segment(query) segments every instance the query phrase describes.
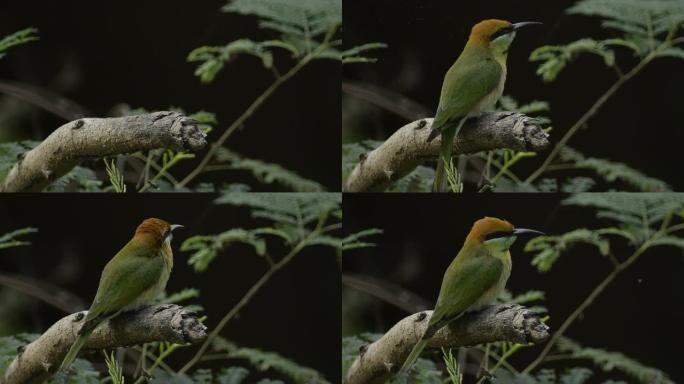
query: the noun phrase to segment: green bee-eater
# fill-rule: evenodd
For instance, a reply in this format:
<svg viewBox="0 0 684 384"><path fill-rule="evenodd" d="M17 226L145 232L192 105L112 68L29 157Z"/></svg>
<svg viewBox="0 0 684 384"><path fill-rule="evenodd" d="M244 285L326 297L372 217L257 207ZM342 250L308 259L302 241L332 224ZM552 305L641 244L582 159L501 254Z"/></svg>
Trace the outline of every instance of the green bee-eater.
<svg viewBox="0 0 684 384"><path fill-rule="evenodd" d="M541 232L529 229L515 228L507 221L495 218L486 217L475 222L461 249L444 274L441 287L434 310L427 327L421 339L414 347L402 366L400 374L406 374L417 359L432 337L437 331L459 317L467 311L478 309L494 301L505 286L511 272L512 262L509 248L521 234L529 234L540 235Z"/></svg>
<svg viewBox="0 0 684 384"><path fill-rule="evenodd" d="M172 225L162 219L150 218L145 220L138 226L132 239L107 263L102 272L97 292L80 329L78 336L62 362L60 369L64 369L70 366L94 329L101 323L110 319L122 312L135 309L152 303L164 290L173 266L173 257L170 244L173 230L183 226L177 225Z"/></svg>
<svg viewBox="0 0 684 384"><path fill-rule="evenodd" d="M512 24L508 21L492 19L480 22L473 27L468 41L459 57L447 72L444 78L438 107L428 142L441 134L441 151L432 191L442 192L446 190L445 163L451 161L453 141L468 117L476 116L486 110L491 109L502 95L507 74L506 61L508 51L518 29L526 25L541 24L536 22L524 22Z"/></svg>

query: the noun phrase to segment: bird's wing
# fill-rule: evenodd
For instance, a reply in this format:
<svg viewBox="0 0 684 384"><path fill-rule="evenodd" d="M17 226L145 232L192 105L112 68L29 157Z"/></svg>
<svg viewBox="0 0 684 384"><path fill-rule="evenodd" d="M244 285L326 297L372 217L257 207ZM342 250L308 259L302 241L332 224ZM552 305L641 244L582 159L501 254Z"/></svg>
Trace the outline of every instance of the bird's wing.
<svg viewBox="0 0 684 384"><path fill-rule="evenodd" d="M434 332L470 308L485 292L493 287L498 282L503 270L503 265L500 259L487 254L482 246L479 250L474 250L478 253L467 258L459 254L446 271L435 309L430 321L429 329Z"/></svg>
<svg viewBox="0 0 684 384"><path fill-rule="evenodd" d="M165 264L160 256L152 253L160 251L154 247L142 247L134 242L130 242L123 247L105 267L102 273L96 296L86 317L86 321L118 312L144 292L156 284L162 273Z"/></svg>
<svg viewBox="0 0 684 384"><path fill-rule="evenodd" d="M443 130L450 122L456 122L470 113L483 99L496 90L501 80L502 68L494 59L468 60L458 60L449 70L445 76L441 92L440 101L433 124L433 129Z"/></svg>

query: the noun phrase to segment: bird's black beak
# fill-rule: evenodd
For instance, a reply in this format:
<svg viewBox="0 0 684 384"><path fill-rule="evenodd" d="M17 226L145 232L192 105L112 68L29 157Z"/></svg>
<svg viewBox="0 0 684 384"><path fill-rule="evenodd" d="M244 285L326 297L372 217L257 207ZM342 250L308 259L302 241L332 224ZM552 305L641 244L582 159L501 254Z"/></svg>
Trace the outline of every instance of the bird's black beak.
<svg viewBox="0 0 684 384"><path fill-rule="evenodd" d="M515 236L527 235L536 236L545 235L545 233L536 230L523 228L518 228L514 229L513 234Z"/></svg>
<svg viewBox="0 0 684 384"><path fill-rule="evenodd" d="M544 23L538 22L520 22L512 24L513 30L516 31L526 26L535 25L541 25Z"/></svg>
<svg viewBox="0 0 684 384"><path fill-rule="evenodd" d="M176 229L180 228L184 228L184 226L179 224L172 224L170 227L172 232L173 231Z"/></svg>

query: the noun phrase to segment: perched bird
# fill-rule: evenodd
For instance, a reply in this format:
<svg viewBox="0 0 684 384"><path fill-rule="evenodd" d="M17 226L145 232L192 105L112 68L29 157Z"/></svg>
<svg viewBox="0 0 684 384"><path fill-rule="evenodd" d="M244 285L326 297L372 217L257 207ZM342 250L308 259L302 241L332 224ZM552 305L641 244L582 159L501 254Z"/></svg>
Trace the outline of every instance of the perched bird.
<svg viewBox="0 0 684 384"><path fill-rule="evenodd" d="M513 24L508 21L492 19L480 22L472 28L468 41L459 57L447 72L444 78L437 112L432 125L432 130L428 138L428 143L441 134L441 151L433 187L433 191L446 191L445 162L450 162L452 154L453 141L468 117L477 116L482 112L493 107L502 95L507 72L506 61L509 48L514 39L517 30L527 25L542 24L535 22L522 22Z"/></svg>
<svg viewBox="0 0 684 384"><path fill-rule="evenodd" d="M445 272L436 305L425 332L420 340L414 347L402 366L399 374L406 374L437 331L459 317L467 311L475 310L494 301L505 286L511 272L512 264L509 249L518 236L526 234L539 235L544 234L538 231L520 228L514 228L509 222L496 218L486 217L475 222L460 251Z"/></svg>
<svg viewBox="0 0 684 384"><path fill-rule="evenodd" d="M122 312L142 307L153 302L165 288L173 266L173 257L170 245L173 230L183 226L179 225L172 225L163 220L155 218L148 218L138 226L132 239L107 263L102 272L97 292L74 343L63 360L60 369L67 369L75 359L78 353L94 330L99 324L116 316Z"/></svg>

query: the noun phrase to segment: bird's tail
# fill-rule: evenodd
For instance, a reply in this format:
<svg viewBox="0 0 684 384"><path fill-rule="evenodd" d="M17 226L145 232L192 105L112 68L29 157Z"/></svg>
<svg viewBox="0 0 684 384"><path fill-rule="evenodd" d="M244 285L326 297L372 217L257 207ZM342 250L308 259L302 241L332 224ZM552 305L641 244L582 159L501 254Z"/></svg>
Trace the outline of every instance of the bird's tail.
<svg viewBox="0 0 684 384"><path fill-rule="evenodd" d="M453 147L454 129L448 129L442 133L441 142L440 158L439 158L433 186L433 192L443 192L447 191L447 186L446 163L451 161L452 149Z"/></svg>
<svg viewBox="0 0 684 384"><path fill-rule="evenodd" d="M82 348L90 335L91 332L83 333L82 335L79 331L79 334L76 340L71 347L61 363L60 370L66 369L72 364L79 352Z"/></svg>
<svg viewBox="0 0 684 384"><path fill-rule="evenodd" d="M429 338L423 336L419 342L414 346L409 355L404 362L398 374L399 375L408 375L409 371L420 355L429 342Z"/></svg>
<svg viewBox="0 0 684 384"><path fill-rule="evenodd" d="M443 131L442 130L440 158L438 160L438 164L433 185L433 192L444 192L448 191L446 167L448 161L450 164L453 151L453 143L454 139L458 134L468 117L463 117L459 122L457 126L448 128Z"/></svg>

